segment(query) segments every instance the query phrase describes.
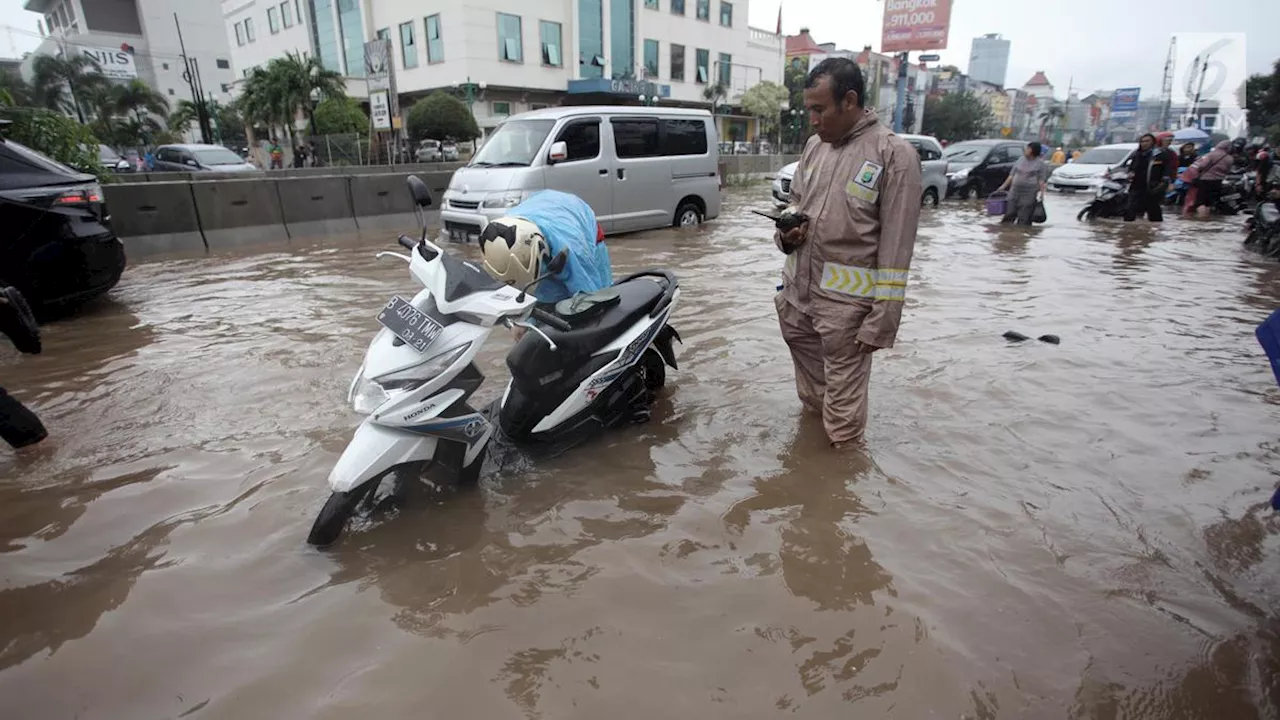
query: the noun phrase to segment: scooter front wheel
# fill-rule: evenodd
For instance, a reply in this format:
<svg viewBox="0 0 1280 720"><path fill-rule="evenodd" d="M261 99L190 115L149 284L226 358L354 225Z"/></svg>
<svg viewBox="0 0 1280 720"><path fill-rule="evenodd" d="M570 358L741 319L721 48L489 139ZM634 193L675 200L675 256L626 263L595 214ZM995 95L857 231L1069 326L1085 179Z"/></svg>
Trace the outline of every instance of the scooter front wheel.
<svg viewBox="0 0 1280 720"><path fill-rule="evenodd" d="M326 547L338 539L361 501L376 489L380 482L380 477L370 480L348 492L333 492L314 522L307 540L308 544L319 547Z"/></svg>

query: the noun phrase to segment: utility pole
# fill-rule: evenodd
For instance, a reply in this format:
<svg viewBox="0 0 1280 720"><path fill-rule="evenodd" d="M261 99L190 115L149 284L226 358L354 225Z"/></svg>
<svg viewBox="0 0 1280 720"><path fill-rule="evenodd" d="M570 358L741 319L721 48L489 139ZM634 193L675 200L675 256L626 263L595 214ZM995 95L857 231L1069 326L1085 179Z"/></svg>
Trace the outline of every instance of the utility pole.
<svg viewBox="0 0 1280 720"><path fill-rule="evenodd" d="M903 117L907 87L907 67L909 60L909 52L903 52L897 55L898 64L897 91L893 117L893 128L895 133L902 133Z"/></svg>
<svg viewBox="0 0 1280 720"><path fill-rule="evenodd" d="M185 46L177 13L174 12L174 19L185 69L183 78L188 84L191 92L192 100L196 107L197 117L201 132L202 140L206 145L211 143L208 120L202 93L197 91L198 80L197 71L193 68L194 60L188 57L185 51Z"/></svg>

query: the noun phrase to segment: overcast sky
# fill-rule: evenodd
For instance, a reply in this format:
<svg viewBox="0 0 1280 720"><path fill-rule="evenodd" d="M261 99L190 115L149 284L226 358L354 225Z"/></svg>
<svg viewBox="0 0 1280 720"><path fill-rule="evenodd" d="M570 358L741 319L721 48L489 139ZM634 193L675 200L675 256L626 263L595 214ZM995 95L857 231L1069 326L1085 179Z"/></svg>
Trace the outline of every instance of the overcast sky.
<svg viewBox="0 0 1280 720"><path fill-rule="evenodd" d="M1007 86L1020 86L1038 70L1044 70L1062 98L1070 81L1085 94L1093 90L1135 86L1142 88L1142 97L1158 97L1171 34L1186 32L1245 32L1247 73L1267 72L1280 52L1280 0L953 0L949 48L941 52L942 61L967 69L970 40L985 33L999 33L1012 42ZM782 0L783 31L791 35L808 26L818 42L834 42L846 49L859 50L868 43L878 50L884 0ZM23 0L0 0L0 27L0 55L18 57L39 45L36 23L40 16L22 10ZM769 30L776 28L778 0L751 0L749 13L752 26ZM1177 58L1180 66L1188 65L1195 52L1183 49ZM218 2L214 0L187 0L191 2Z"/></svg>

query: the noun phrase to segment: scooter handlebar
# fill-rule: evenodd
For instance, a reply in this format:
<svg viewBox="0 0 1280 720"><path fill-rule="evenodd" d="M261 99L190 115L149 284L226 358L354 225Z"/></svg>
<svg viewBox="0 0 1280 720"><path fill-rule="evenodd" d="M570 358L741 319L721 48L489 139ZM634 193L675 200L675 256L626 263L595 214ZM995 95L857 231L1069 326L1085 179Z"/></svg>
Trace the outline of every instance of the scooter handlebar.
<svg viewBox="0 0 1280 720"><path fill-rule="evenodd" d="M413 250L417 243L416 241L404 235L400 235L398 239L399 245L408 250Z"/></svg>
<svg viewBox="0 0 1280 720"><path fill-rule="evenodd" d="M532 311L531 316L534 319L562 332L566 332L572 329L570 324L557 316L535 307Z"/></svg>

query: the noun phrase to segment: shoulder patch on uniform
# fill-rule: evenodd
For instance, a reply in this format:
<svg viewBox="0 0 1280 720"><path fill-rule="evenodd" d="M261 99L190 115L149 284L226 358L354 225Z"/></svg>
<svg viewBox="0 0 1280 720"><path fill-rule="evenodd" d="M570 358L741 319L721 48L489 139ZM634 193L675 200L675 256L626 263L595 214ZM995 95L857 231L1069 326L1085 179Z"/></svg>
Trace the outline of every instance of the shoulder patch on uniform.
<svg viewBox="0 0 1280 720"><path fill-rule="evenodd" d="M854 177L853 182L869 190L874 190L884 170L883 166L867 160L862 165Z"/></svg>

